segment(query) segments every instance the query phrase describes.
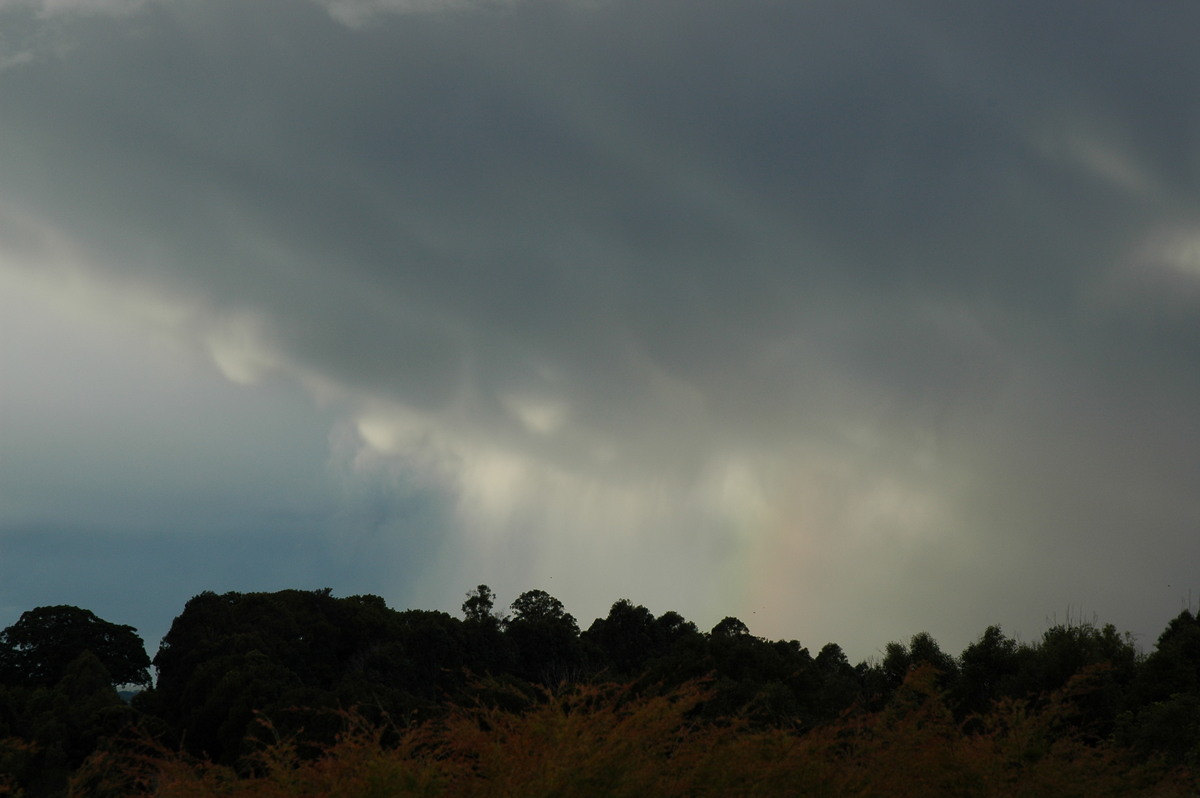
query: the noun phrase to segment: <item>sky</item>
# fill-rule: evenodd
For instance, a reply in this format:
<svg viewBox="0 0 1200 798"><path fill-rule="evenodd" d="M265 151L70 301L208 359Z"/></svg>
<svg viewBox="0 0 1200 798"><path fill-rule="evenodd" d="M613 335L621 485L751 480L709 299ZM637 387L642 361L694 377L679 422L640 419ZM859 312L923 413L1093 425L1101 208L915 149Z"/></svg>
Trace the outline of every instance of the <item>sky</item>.
<svg viewBox="0 0 1200 798"><path fill-rule="evenodd" d="M727 0L0 0L0 626L38 605L74 604L138 629L151 649L195 593L332 587L336 595L380 594L394 607L458 611L467 591L485 582L504 607L526 589L546 589L586 626L619 599L682 614L705 631L730 614L763 638L839 643L856 662L925 630L955 655L993 623L1029 642L1055 622L1109 621L1149 648L1168 620L1200 598L1200 52L1200 6L1182 3Z"/></svg>

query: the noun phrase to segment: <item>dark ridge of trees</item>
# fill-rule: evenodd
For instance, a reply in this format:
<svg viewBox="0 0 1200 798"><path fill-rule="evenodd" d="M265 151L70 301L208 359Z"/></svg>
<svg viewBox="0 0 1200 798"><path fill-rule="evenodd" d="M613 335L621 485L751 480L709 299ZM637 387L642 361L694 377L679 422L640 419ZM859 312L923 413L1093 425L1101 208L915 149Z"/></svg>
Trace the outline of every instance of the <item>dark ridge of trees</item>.
<svg viewBox="0 0 1200 798"><path fill-rule="evenodd" d="M957 657L944 651L928 632L885 644L880 660L852 664L837 643L826 643L814 655L797 641L760 639L739 618L727 617L705 633L674 611L658 615L623 598L583 630L559 600L542 590L527 590L501 614L491 589L481 584L466 594L461 618L437 611L392 609L378 596L334 597L330 590L259 593L201 593L187 602L153 659L158 681L127 704L115 693L118 685L149 685L147 656L135 631L74 607L44 607L29 611L0 635L0 790L21 788L26 796L66 796L68 779L86 759L116 750L131 737L156 740L156 745L248 774L256 769L254 755L280 739L294 740L302 757L338 743L348 708L398 741L404 729L453 716L464 707L490 707L509 712L531 712L554 696L611 684L624 684L622 701L650 701L704 684L702 698L689 705L690 722L733 724L749 733L803 734L913 706L915 676L963 735L986 735L995 730L995 715L1021 705L1082 745L1123 750L1142 760L1192 768L1200 757L1200 621L1187 611L1170 622L1149 654L1140 657L1129 638L1112 627L1085 623L1054 625L1033 643L1021 643L991 625Z"/></svg>

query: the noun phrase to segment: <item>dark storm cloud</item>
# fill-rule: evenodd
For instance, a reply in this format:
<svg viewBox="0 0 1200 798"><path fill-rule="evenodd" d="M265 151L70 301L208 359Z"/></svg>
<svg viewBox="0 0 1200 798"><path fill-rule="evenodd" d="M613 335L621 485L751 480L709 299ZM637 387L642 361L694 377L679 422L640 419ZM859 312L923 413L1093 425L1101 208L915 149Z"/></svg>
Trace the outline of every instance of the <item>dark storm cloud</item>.
<svg viewBox="0 0 1200 798"><path fill-rule="evenodd" d="M1191 40L1200 13L1184 5L1061 4L632 2L472 4L392 4L163 0L107 16L50 6L0 6L9 26L0 47L0 250L9 269L77 270L116 293L131 285L178 309L175 332L203 343L230 377L248 382L270 373L296 378L358 421L367 444L390 456L429 446L495 516L546 490L539 478L573 480L575 499L616 490L624 522L710 501L733 522L782 528L803 482L829 485L802 508L821 528L776 535L837 539L828 561L849 563L868 532L883 543L842 590L890 597L920 623L963 578L989 579L984 552L1010 550L1008 569L971 610L995 603L1039 549L1047 569L1064 568L1080 545L1106 554L1077 590L1112 580L1133 548L1122 525L1138 523L1169 552L1185 545L1200 432L1191 416L1200 347L1199 57ZM952 625L959 636L997 619L971 616ZM905 529L925 524L929 538L913 543ZM558 510L536 522L569 524Z"/></svg>

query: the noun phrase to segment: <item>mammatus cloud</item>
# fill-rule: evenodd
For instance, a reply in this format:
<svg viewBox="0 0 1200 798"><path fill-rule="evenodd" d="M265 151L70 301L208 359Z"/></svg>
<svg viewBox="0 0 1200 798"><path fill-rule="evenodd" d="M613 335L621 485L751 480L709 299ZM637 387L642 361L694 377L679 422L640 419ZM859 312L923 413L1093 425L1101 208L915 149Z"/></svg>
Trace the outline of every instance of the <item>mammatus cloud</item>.
<svg viewBox="0 0 1200 798"><path fill-rule="evenodd" d="M1052 10L997 6L950 14L940 3L868 16L836 4L261 2L172 0L133 7L103 25L62 5L0 6L43 35L30 10L59 19L73 46L33 59L23 43L0 72L0 279L84 325L117 316L255 395L297 385L332 421L326 465L340 493L327 533L347 549L387 536L412 560L396 570L396 594L451 609L480 580L508 592L544 586L584 618L622 595L708 623L738 613L758 633L865 648L928 626L953 649L994 621L1030 628L1067 602L1089 604L1126 626L1157 612L1122 580L1132 559L1142 579L1183 561L1197 504L1186 484L1200 435L1192 418L1197 346L1195 145L1169 132L1194 83L1159 80L1197 67L1183 18L1138 23L1101 10L1085 26ZM1132 528L1150 529L1159 547L1134 542Z"/></svg>

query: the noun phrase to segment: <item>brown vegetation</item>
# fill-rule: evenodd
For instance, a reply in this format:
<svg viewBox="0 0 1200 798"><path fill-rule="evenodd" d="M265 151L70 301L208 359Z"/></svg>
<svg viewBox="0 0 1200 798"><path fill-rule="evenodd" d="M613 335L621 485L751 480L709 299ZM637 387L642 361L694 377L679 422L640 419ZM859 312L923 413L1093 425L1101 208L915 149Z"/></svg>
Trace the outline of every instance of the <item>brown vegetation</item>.
<svg viewBox="0 0 1200 798"><path fill-rule="evenodd" d="M1007 699L965 723L955 719L930 667L914 669L882 710L871 713L852 711L816 728L763 728L742 720L707 721L700 710L712 693L696 681L663 695L636 695L628 686L598 685L567 687L522 711L491 706L457 707L443 718L409 726L369 723L351 713L344 714L345 729L335 742L314 753L288 736L263 745L253 758L253 768L241 774L145 743L94 755L73 780L72 796L146 795L168 798L381 798L396 796L522 797L619 796L916 796L1027 797L1185 796L1196 786L1188 772L1131 760L1129 750L1080 738L1068 730L1080 696L1089 690L1086 675L1038 706Z"/></svg>

